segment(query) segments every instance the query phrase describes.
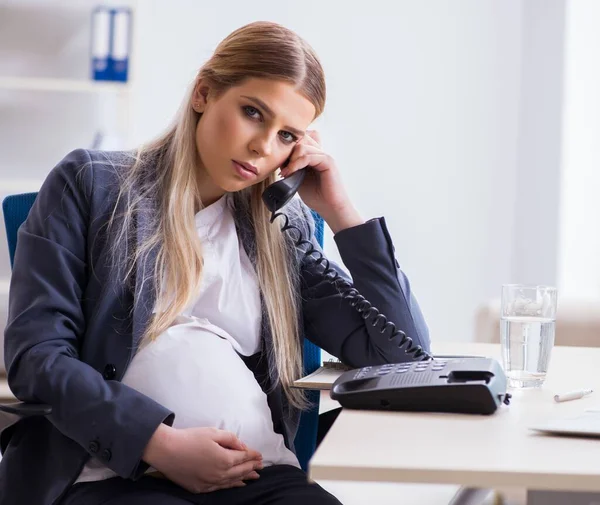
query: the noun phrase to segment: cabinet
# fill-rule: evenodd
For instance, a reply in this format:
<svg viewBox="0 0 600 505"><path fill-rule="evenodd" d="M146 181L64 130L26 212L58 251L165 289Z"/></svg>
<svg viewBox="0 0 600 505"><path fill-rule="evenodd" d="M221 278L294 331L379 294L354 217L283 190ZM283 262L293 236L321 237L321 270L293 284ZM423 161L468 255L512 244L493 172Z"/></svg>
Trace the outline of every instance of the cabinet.
<svg viewBox="0 0 600 505"><path fill-rule="evenodd" d="M90 78L91 15L94 8L101 3L88 0L0 0L0 199L11 194L38 190L48 173L61 158L71 150L80 147L108 149L130 148L131 82L134 76L131 67L136 55L130 53L130 79L128 83L95 81ZM10 265L4 227L2 223L0 235L0 345L6 319ZM135 0L118 1L118 5L131 7L133 15L132 29L135 33ZM0 346L0 372L4 365Z"/></svg>

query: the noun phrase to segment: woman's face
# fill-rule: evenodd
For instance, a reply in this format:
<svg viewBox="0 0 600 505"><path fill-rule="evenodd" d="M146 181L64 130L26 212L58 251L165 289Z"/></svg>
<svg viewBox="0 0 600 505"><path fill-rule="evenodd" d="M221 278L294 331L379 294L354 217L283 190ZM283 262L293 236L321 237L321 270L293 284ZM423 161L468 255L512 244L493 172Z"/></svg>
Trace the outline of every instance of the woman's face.
<svg viewBox="0 0 600 505"><path fill-rule="evenodd" d="M283 164L298 141L305 135L306 129L315 118L315 107L290 84L286 82L252 78L216 97L200 85L196 89L192 103L195 110L202 113L196 128L196 143L201 162L199 177L200 193L204 205L210 205L226 192L238 191L262 181Z"/></svg>

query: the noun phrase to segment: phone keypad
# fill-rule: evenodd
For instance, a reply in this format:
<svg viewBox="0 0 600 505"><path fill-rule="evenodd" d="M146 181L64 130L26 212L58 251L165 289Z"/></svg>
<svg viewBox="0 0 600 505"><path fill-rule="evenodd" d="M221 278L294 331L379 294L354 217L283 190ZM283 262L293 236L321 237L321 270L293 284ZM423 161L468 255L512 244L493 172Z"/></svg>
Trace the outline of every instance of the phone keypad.
<svg viewBox="0 0 600 505"><path fill-rule="evenodd" d="M437 359L423 362L410 362L380 365L363 367L356 372L354 379L360 379L368 376L373 377L382 377L391 374L403 374L410 371L417 372L441 372L446 366L446 365L450 359Z"/></svg>

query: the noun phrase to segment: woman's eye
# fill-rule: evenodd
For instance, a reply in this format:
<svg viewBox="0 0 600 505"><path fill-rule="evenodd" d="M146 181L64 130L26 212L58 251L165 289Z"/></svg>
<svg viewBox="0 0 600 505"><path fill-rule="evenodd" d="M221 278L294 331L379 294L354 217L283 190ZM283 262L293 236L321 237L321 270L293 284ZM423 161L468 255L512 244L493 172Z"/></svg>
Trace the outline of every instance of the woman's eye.
<svg viewBox="0 0 600 505"><path fill-rule="evenodd" d="M261 119L262 117L261 112L256 108L252 106L243 106L242 108L246 116L252 119ZM298 140L297 136L289 132L285 131L281 131L280 135L282 139L285 143L292 143Z"/></svg>
<svg viewBox="0 0 600 505"><path fill-rule="evenodd" d="M249 106L244 106L243 108L244 112L248 117L255 118L260 117L260 112L255 107Z"/></svg>
<svg viewBox="0 0 600 505"><path fill-rule="evenodd" d="M297 137L293 134L289 132L285 131L281 131L280 134L285 142L290 143L291 143L297 140Z"/></svg>

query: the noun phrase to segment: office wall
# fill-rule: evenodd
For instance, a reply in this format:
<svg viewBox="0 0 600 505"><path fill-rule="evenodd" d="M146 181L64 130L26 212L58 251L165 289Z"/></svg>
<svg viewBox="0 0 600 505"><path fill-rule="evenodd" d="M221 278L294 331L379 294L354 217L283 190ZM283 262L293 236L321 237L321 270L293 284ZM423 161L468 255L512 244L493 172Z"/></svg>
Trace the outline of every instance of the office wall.
<svg viewBox="0 0 600 505"><path fill-rule="evenodd" d="M239 26L256 19L276 20L297 31L315 47L325 66L328 83L328 104L324 116L317 121L325 146L337 160L352 199L365 218L384 215L395 241L398 259L411 280L435 340L472 340L473 314L478 304L498 295L501 282L555 282L557 241L551 210L543 227L536 227L546 209L558 209L559 174L555 160L560 151L557 132L560 128L564 0L479 0L375 1L363 3L305 1L300 5L269 0L248 3L237 0L224 3L189 0L127 0L137 8L130 100L125 106L130 119L129 146L156 136L171 120L195 72L222 38ZM48 164L38 159L31 170L19 166L18 178L43 177L64 151L79 146L87 147L96 125L81 123L89 105L70 99L52 94L27 103L31 113L21 117L12 106L12 97L0 94L1 118L17 125L43 121L44 138L30 141L57 150ZM3 170L19 158L18 143L7 141L14 133L3 131ZM77 33L66 39L70 50L85 43L85 37ZM74 63L66 75L84 76L76 60L65 56L60 59ZM330 233L325 248L333 259L338 257ZM0 51L10 44L8 37L0 37ZM41 4L27 1L28 9L39 9ZM543 254L538 256L534 245L543 243ZM3 191L14 191L5 177ZM69 144L57 143L58 132Z"/></svg>
<svg viewBox="0 0 600 505"><path fill-rule="evenodd" d="M436 339L472 339L472 314L479 303L498 294L500 284L511 279L521 77L522 5L517 1L445 0L354 3L307 1L300 5L274 1L211 3L177 0L166 2L145 0L138 5L138 44L134 106L134 138L141 141L158 133L169 122L190 80L217 43L233 29L258 18L281 22L304 36L320 54L328 76L328 106L318 125L326 146L336 158L351 196L365 218L384 215L395 241L399 261L408 274ZM326 247L333 258L337 255L330 236Z"/></svg>
<svg viewBox="0 0 600 505"><path fill-rule="evenodd" d="M600 298L600 233L598 225L600 214L600 141L600 61L597 54L600 43L600 33L597 28L600 20L600 3L593 0L568 1L565 53L566 57L564 107L563 142L560 219L559 274L561 290L565 296Z"/></svg>
<svg viewBox="0 0 600 505"><path fill-rule="evenodd" d="M517 172L514 219L513 249L511 282L518 282L556 285L558 281L558 256L563 120L565 23L566 5L564 0L528 0L523 3L522 28L521 76L517 138Z"/></svg>

